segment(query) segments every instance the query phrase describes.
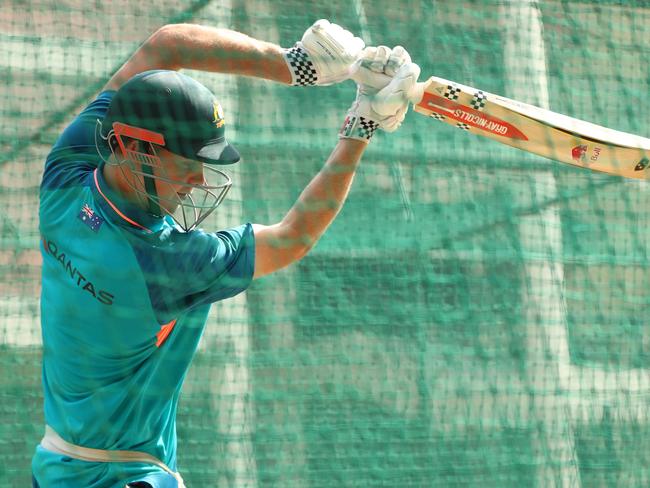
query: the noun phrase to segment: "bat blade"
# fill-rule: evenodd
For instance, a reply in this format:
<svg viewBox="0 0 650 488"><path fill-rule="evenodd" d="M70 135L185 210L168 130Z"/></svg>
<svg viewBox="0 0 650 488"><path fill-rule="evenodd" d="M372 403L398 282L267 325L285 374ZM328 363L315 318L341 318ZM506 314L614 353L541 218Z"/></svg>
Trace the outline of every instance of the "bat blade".
<svg viewBox="0 0 650 488"><path fill-rule="evenodd" d="M432 76L424 85L421 99L414 103L414 111L455 126L468 132L490 138L502 143L554 160L592 170L635 179L650 179L650 139L618 131L476 89Z"/></svg>

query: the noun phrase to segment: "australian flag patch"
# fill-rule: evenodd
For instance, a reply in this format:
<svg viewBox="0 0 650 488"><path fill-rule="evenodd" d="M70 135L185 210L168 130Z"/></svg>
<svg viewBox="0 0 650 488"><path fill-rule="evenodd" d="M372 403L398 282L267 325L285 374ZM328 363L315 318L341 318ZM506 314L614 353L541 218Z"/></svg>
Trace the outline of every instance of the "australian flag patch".
<svg viewBox="0 0 650 488"><path fill-rule="evenodd" d="M100 228L104 221L104 219L93 210L88 204L84 204L78 216L79 219L86 224L89 228L95 232L98 232Z"/></svg>

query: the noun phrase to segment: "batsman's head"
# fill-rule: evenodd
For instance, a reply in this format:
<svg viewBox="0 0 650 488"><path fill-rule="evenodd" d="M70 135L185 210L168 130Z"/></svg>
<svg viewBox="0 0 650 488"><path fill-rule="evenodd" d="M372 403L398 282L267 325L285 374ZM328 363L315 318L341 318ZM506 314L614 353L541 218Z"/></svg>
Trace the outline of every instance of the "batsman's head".
<svg viewBox="0 0 650 488"><path fill-rule="evenodd" d="M225 138L225 120L222 108L210 90L194 79L175 71L156 70L138 74L125 83L115 94L108 111L101 123L100 133L103 139L107 140L113 155L109 162L120 166L122 180L150 213L158 216L169 215L186 231L195 227L221 203L232 183L228 175L214 166L239 162L239 153Z"/></svg>

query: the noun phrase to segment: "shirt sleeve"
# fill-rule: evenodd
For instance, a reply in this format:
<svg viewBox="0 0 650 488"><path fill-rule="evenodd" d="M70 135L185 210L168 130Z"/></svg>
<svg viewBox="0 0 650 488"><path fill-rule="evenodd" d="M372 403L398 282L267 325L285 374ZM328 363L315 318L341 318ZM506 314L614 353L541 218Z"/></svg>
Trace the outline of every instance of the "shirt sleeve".
<svg viewBox="0 0 650 488"><path fill-rule="evenodd" d="M201 230L185 233L174 231L157 237L158 242L151 248L143 247L136 249L136 254L145 278L154 312L162 324L176 318L182 313L198 306L208 304L234 296L245 290L251 283L254 274L255 246L254 234L250 223L234 228L212 233L207 233Z"/></svg>
<svg viewBox="0 0 650 488"><path fill-rule="evenodd" d="M99 165L101 158L98 154L95 139L97 120L103 119L110 105L114 91L104 91L77 116L58 138L46 159L42 187L46 189L58 188L80 181L84 175L93 170ZM107 157L107 146L99 139L100 147Z"/></svg>

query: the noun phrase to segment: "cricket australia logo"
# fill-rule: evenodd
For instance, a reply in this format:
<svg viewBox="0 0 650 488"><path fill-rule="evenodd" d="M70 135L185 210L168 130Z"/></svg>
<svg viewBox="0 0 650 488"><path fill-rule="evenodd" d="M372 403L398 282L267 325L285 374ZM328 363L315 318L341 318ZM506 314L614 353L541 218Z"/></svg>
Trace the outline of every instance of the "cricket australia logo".
<svg viewBox="0 0 650 488"><path fill-rule="evenodd" d="M223 110L219 103L216 101L214 101L213 106L213 110L214 120L212 121L215 125L218 128L222 127L225 123L225 120Z"/></svg>

